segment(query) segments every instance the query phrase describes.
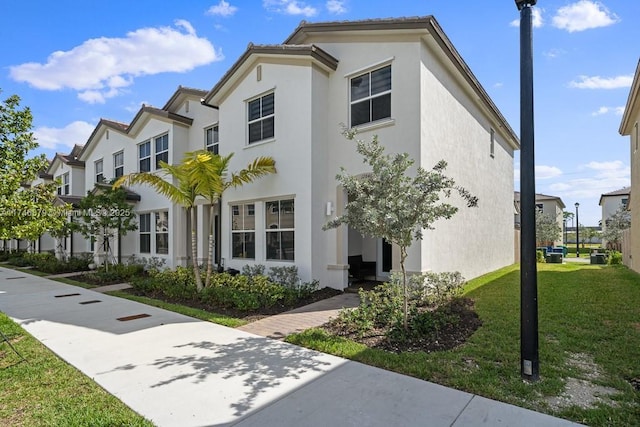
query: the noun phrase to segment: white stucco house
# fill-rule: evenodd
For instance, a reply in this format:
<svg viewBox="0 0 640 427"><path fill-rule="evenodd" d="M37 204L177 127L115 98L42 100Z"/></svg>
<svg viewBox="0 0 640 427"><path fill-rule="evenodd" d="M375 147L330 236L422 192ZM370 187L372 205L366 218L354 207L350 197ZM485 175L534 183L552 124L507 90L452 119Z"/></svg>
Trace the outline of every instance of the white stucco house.
<svg viewBox="0 0 640 427"><path fill-rule="evenodd" d="M606 231L609 218L620 208L627 208L629 204L629 200L631 192L631 187L624 187L624 188L600 195L599 206L601 206L602 211L601 222L602 231ZM603 241L603 245L606 245L607 241Z"/></svg>
<svg viewBox="0 0 640 427"><path fill-rule="evenodd" d="M229 171L239 170L260 156L274 157L278 173L226 192L214 209L214 229L208 230L210 206L199 200L196 212L198 262L205 262L208 233L215 235L215 263L239 270L245 265L296 266L303 281L319 280L320 285L343 289L349 284L349 263L355 260L376 263L371 275L382 280L399 267L399 250L381 240L364 237L347 227L326 231L321 228L330 218L342 212L348 200L335 178L342 166L351 174L369 173L351 142L342 137L342 127L357 128L359 138L369 139L376 134L388 152L407 152L419 165L429 169L442 159L448 162L446 174L479 198L478 208L466 208L463 200L451 199L461 209L451 220L435 223L436 230L426 232L423 241L412 244L406 266L410 272L459 271L468 279L514 263L513 200L513 155L519 147L519 139L433 17L426 17L319 23L302 22L281 45L250 45L210 91L179 87L162 108L143 106L129 124L102 119L83 147L71 157L85 172L76 179L74 164L58 159L51 171L55 178L69 174L69 195L83 195L100 183L130 172L156 171L159 160L176 165L187 151L206 149L224 155L235 153ZM183 207L175 206L148 186L140 185L128 189L140 228L112 244L111 250L123 260L130 256L162 258L168 268L190 263L189 219ZM90 242L84 241L85 250L91 249Z"/></svg>
<svg viewBox="0 0 640 427"><path fill-rule="evenodd" d="M625 108L619 129L620 135L629 137L630 160L631 176L631 185L628 206L631 217L631 226L629 231L624 234L623 241L623 262L630 268L636 271L640 272L640 196L638 193L640 189L640 132L639 128L640 116L640 61L635 72L634 77Z"/></svg>
<svg viewBox="0 0 640 427"><path fill-rule="evenodd" d="M560 229L564 231L563 213L566 206L560 197L536 193L535 198L536 207L543 215L547 215L554 219L560 228ZM520 192L516 191L514 194L515 218L515 225L518 230L520 227ZM552 246L561 245L563 241L561 236L559 240L552 242Z"/></svg>
<svg viewBox="0 0 640 427"><path fill-rule="evenodd" d="M430 168L443 158L450 164L446 173L480 199L478 209L463 208L452 220L440 222L410 249L406 267L412 272L439 271L459 271L468 279L513 263L513 154L519 147L518 138L432 16L415 18L326 23L303 23L280 45L251 45L204 98L205 103L219 110L221 153L235 152L231 170L238 169L259 156L272 156L279 172L240 189L229 189L222 199L220 249L226 266L239 269L245 264L296 265L303 280L317 279L323 284L341 289L348 285L348 257L361 255L363 261L376 262L376 277L382 279L399 266L398 250L379 240L364 237L346 227L323 232L322 227L333 215L340 214L348 200L334 178L342 166L351 174L368 173L352 144L340 134L341 125L357 128L360 139L368 139L377 134L389 152L407 152L421 166Z"/></svg>

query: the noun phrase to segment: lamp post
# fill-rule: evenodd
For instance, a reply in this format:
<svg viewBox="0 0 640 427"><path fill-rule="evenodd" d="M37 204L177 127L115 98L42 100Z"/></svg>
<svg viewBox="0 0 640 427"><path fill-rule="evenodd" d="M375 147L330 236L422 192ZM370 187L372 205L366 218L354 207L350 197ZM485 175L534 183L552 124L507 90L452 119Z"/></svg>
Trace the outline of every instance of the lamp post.
<svg viewBox="0 0 640 427"><path fill-rule="evenodd" d="M577 202L575 203L576 215L576 257L580 257L579 246L579 218L578 213L579 203Z"/></svg>
<svg viewBox="0 0 640 427"><path fill-rule="evenodd" d="M535 381L539 380L538 324L537 291L537 272L535 218L536 207L535 202L534 126L533 91L533 54L532 31L532 14L531 7L536 4L537 0L514 0L520 13L520 101L521 177L520 181L521 191L521 263L520 267L521 341L521 377L526 380Z"/></svg>

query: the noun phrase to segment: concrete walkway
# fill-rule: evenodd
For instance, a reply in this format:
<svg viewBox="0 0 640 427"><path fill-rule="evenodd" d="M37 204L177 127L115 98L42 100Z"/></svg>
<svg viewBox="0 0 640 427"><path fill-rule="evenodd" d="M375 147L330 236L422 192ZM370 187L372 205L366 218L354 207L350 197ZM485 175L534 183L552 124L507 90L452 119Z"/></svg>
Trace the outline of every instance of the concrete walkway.
<svg viewBox="0 0 640 427"><path fill-rule="evenodd" d="M574 423L428 382L230 328L199 320L135 302L0 267L0 309L50 349L157 426L354 426L570 426Z"/></svg>

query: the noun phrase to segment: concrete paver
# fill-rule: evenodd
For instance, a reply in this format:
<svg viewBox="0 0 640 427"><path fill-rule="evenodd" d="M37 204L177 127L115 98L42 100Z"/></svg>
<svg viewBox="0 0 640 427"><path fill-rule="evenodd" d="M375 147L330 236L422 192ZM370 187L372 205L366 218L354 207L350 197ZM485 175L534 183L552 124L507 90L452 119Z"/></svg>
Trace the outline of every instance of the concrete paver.
<svg viewBox="0 0 640 427"><path fill-rule="evenodd" d="M387 426L391 425L420 426L475 426L479 425L542 426L571 426L576 424L431 383L234 329L202 321L160 309L0 267L0 309L63 359L77 368L133 409L159 426L287 426L291 425L318 426ZM149 315L133 320L117 319L137 314Z"/></svg>

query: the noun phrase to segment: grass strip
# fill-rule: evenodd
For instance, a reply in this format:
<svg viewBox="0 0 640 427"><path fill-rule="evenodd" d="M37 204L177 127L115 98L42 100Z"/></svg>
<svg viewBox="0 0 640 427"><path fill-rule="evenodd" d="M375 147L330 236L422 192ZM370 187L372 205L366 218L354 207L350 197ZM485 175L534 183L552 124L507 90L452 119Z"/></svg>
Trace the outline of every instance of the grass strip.
<svg viewBox="0 0 640 427"><path fill-rule="evenodd" d="M5 342L0 345L0 425L7 426L85 426L89 427L126 426L153 426L153 424L136 413L119 400L108 393L88 377L63 361L4 314L0 312L0 328L9 339L20 354L26 358L26 362L21 360Z"/></svg>

